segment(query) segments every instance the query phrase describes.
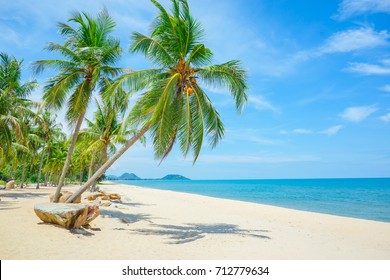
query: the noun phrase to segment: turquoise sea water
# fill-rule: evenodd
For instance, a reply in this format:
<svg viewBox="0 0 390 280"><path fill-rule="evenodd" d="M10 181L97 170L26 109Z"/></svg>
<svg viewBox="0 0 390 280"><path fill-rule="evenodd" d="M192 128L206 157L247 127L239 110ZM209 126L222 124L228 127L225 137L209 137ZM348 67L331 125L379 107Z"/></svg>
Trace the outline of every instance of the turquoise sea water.
<svg viewBox="0 0 390 280"><path fill-rule="evenodd" d="M149 180L135 181L115 181L118 183L158 189L190 193L222 198L259 203L301 210L380 221L385 222L390 222L390 178L376 178L372 179L293 179L289 180L285 179L275 180L202 180L180 181Z"/></svg>

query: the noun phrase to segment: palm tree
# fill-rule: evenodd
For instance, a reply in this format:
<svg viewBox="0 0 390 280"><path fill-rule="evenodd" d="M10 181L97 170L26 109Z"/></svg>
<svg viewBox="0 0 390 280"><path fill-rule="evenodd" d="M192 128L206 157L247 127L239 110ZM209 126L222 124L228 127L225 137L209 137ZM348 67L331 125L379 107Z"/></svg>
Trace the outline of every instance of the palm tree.
<svg viewBox="0 0 390 280"><path fill-rule="evenodd" d="M133 137L88 180L67 202L71 202L82 193L98 178L131 146L149 130L152 138L156 157L162 160L169 154L175 142L179 140L180 148L185 156L192 149L195 163L199 155L205 135L208 135L212 148L218 143L224 134L224 128L219 115L209 98L201 87L199 82L211 85L224 86L233 96L237 109L241 111L247 99L247 72L241 68L239 61L230 61L222 64L208 65L212 59L212 52L202 44L203 30L200 24L191 16L187 0L171 0L173 5L172 13L167 12L156 0L150 0L161 11L154 21L151 36L146 36L139 33L133 33L130 51L144 54L149 59L159 68L125 74L107 89L104 95L109 98L119 87L126 86L130 90L146 90L141 97L132 108L129 120L140 127L139 132Z"/></svg>
<svg viewBox="0 0 390 280"><path fill-rule="evenodd" d="M0 53L0 160L6 159L8 154L12 149L13 143L16 137L21 138L24 124L22 119L25 117L31 117L35 114L30 109L32 102L26 98L36 86L37 84L35 80L30 80L24 83L21 82L21 67L23 61L19 61L15 58L11 57L4 53Z"/></svg>
<svg viewBox="0 0 390 280"><path fill-rule="evenodd" d="M95 156L98 155L96 171L106 162L108 154L115 154L117 144L126 144L128 135L135 135L137 132L127 127L127 122L121 121L119 118L121 111L122 100L117 100L113 103L103 99L103 104L100 104L96 99L97 109L94 117L94 122L87 120L88 128L80 132L80 139L84 141L89 148L85 149L85 151L91 153L90 176L92 176L92 171L95 164ZM95 191L96 181L91 188L91 191ZM145 142L145 138L141 138L141 142Z"/></svg>
<svg viewBox="0 0 390 280"><path fill-rule="evenodd" d="M66 39L63 45L56 43L51 43L46 47L50 51L54 51L60 53L65 59L41 60L34 63L36 72L41 72L44 68L49 67L59 71L59 73L48 81L43 98L48 107L58 109L64 106L67 98L67 107L66 118L70 125L74 126L74 130L72 139L54 198L54 201L57 202L68 170L80 128L89 103L92 97L93 92L106 77L114 77L121 72L120 69L112 66L118 61L122 51L118 40L114 39L110 35L116 24L104 9L94 18L85 13L76 13L68 21L75 23L76 27L73 27L65 23L59 23L59 32Z"/></svg>
<svg viewBox="0 0 390 280"><path fill-rule="evenodd" d="M45 172L45 182L51 181L51 186L58 185L58 181L61 174L62 169L67 156L67 147L69 146L69 142L65 135L62 131L57 129L55 132L54 137L47 143L48 155L46 162L43 168L43 172Z"/></svg>
<svg viewBox="0 0 390 280"><path fill-rule="evenodd" d="M44 161L47 156L51 141L60 128L58 124L55 121L56 116L53 117L52 113L48 110L44 110L44 108L40 108L45 111L38 111L39 118L38 125L39 130L38 133L40 137L41 141L40 141L42 146L41 149L37 181L36 189L39 189L40 185L42 170Z"/></svg>
<svg viewBox="0 0 390 280"><path fill-rule="evenodd" d="M21 145L25 148L21 150L22 168L22 173L21 177L20 186L22 189L25 185L26 179L26 169L32 169L38 158L38 151L40 143L40 139L37 128L34 124L35 119L25 119L23 129L23 137L19 140Z"/></svg>
<svg viewBox="0 0 390 280"><path fill-rule="evenodd" d="M88 154L84 152L84 147L81 145L79 145L79 141L78 139L75 149L73 158L68 172L68 176L71 180L75 182L78 180L81 187L84 178L84 174L86 170L87 165L89 161L88 160L89 155Z"/></svg>

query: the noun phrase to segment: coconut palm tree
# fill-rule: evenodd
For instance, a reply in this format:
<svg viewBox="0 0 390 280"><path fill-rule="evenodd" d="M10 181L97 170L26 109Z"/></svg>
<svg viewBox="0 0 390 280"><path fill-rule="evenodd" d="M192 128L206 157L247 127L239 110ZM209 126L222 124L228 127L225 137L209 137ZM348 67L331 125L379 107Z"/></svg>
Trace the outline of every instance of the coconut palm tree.
<svg viewBox="0 0 390 280"><path fill-rule="evenodd" d="M59 23L59 32L65 39L65 44L51 43L47 46L47 50L60 53L65 59L40 60L34 63L35 69L38 73L48 67L58 70L58 74L49 80L46 86L43 98L45 102L50 108L59 109L66 104L67 109L66 118L70 125L74 126L74 130L66 159L53 201L57 202L68 170L80 128L89 103L92 97L93 92L106 77L114 77L121 72L119 68L113 67L120 57L122 51L120 47L119 41L110 36L116 24L108 14L105 8L95 18L85 13L75 13L68 21L74 23L75 27L65 23Z"/></svg>
<svg viewBox="0 0 390 280"><path fill-rule="evenodd" d="M25 184L26 180L26 171L34 167L37 161L38 157L38 152L40 144L40 137L38 128L34 124L35 119L29 120L29 119L24 120L23 133L23 137L19 141L24 147L21 154L22 164L22 173L21 177L20 186L22 188L26 186Z"/></svg>
<svg viewBox="0 0 390 280"><path fill-rule="evenodd" d="M132 91L146 90L131 110L128 120L139 127L139 131L82 186L67 202L71 202L91 185L98 178L131 146L149 130L152 138L156 157L162 160L170 153L175 142L179 142L182 153L186 156L191 149L195 162L198 158L205 136L209 136L210 145L214 148L224 135L224 127L218 113L201 85L222 86L234 97L236 108L241 112L247 100L247 73L241 66L239 61L234 60L221 64L210 65L213 54L203 43L203 30L200 24L191 15L187 0L171 0L173 6L171 14L155 0L150 1L158 8L159 14L155 19L151 36L146 36L139 33L133 33L130 51L134 53L141 53L159 68L128 73L119 78L117 82L108 87L104 94L106 98L112 96L119 88L124 87Z"/></svg>
<svg viewBox="0 0 390 280"><path fill-rule="evenodd" d="M95 112L94 121L87 120L88 128L80 132L80 138L88 148L84 150L92 154L90 168L92 177L92 171L95 164L95 156L97 156L97 165L95 170L99 169L106 161L109 154L115 154L117 144L125 144L129 135L135 135L137 131L130 129L124 120L120 120L120 116L122 111L121 106L125 103L118 99L113 103L103 99L103 104L100 104L96 99L97 111ZM91 191L95 191L96 181L91 188ZM143 137L139 140L145 144L145 138Z"/></svg>
<svg viewBox="0 0 390 280"><path fill-rule="evenodd" d="M0 53L0 160L7 158L8 153L13 150L12 146L16 139L16 137L21 138L24 124L23 119L34 116L34 112L31 110L32 102L26 98L37 85L36 80L30 80L24 83L21 82L21 67L23 61L19 61L15 58L4 53Z"/></svg>
<svg viewBox="0 0 390 280"><path fill-rule="evenodd" d="M89 155L88 154L84 152L84 147L81 145L79 145L79 138L78 140L75 149L74 153L68 173L68 178L75 182L78 180L80 185L82 185L84 177L85 172L89 161L88 160Z"/></svg>
<svg viewBox="0 0 390 280"><path fill-rule="evenodd" d="M38 112L38 130L37 134L38 134L40 138L41 148L39 166L38 172L36 189L39 189L40 185L42 170L44 161L47 156L51 141L60 128L59 124L55 123L56 115L53 116L53 114L45 108L41 108Z"/></svg>
<svg viewBox="0 0 390 280"><path fill-rule="evenodd" d="M69 145L69 139L67 139L65 134L60 130L56 129L54 135L47 144L48 154L47 159L43 168L43 172L45 173L45 182L51 181L51 186L58 185L59 178L61 174L62 169L67 156L67 148Z"/></svg>

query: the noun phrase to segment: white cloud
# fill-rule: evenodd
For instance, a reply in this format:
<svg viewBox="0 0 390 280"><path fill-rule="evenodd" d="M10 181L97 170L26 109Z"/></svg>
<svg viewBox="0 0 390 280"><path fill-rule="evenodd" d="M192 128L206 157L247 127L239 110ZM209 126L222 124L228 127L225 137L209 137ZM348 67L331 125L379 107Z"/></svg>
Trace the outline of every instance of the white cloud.
<svg viewBox="0 0 390 280"><path fill-rule="evenodd" d="M304 135L313 134L313 130L303 129L299 128L301 129L294 129L289 131L287 130L282 130L281 129L280 134L286 135L291 134L299 134ZM343 127L342 125L335 125L337 126L333 126L326 129L318 132L318 133L323 134L330 135L334 135L338 133Z"/></svg>
<svg viewBox="0 0 390 280"><path fill-rule="evenodd" d="M335 125L337 126L333 126L328 128L324 130L319 132L319 133L328 135L330 136L335 135L344 127L341 125Z"/></svg>
<svg viewBox="0 0 390 280"><path fill-rule="evenodd" d="M203 84L201 80L200 82L201 86L205 88L206 90L211 92L213 93L225 95L228 94L228 90L226 88L222 87L215 86L208 84L204 83Z"/></svg>
<svg viewBox="0 0 390 280"><path fill-rule="evenodd" d="M263 132L258 129L246 128L242 128L244 129L228 129L225 136L226 136L224 141L231 142L239 142L241 143L246 142L250 142L263 145L279 145L283 143L281 140L268 138L262 136L258 136L264 134Z"/></svg>
<svg viewBox="0 0 390 280"><path fill-rule="evenodd" d="M378 110L376 106L370 105L372 106L368 106L352 107L348 108L342 113L339 116L344 119L351 122L360 122L369 117L370 115Z"/></svg>
<svg viewBox="0 0 390 280"><path fill-rule="evenodd" d="M390 92L390 85L386 85L382 87L381 90L388 92Z"/></svg>
<svg viewBox="0 0 390 280"><path fill-rule="evenodd" d="M253 106L256 110L269 110L275 112L279 112L280 110L273 105L262 96L256 95L258 96L250 95L249 94L248 103L248 104Z"/></svg>
<svg viewBox="0 0 390 280"><path fill-rule="evenodd" d="M390 112L388 113L387 114L380 117L379 119L387 123L390 122Z"/></svg>
<svg viewBox="0 0 390 280"><path fill-rule="evenodd" d="M22 38L16 31L5 25L1 24L0 23L0 27L2 34L2 39L0 47L3 49L7 47L11 47L15 49L15 47L20 48L25 46L25 39L27 38Z"/></svg>
<svg viewBox="0 0 390 280"><path fill-rule="evenodd" d="M298 134L308 134L312 133L312 131L307 129L295 129L294 128L293 133Z"/></svg>
<svg viewBox="0 0 390 280"><path fill-rule="evenodd" d="M345 52L349 52L361 49L366 49L381 46L387 45L388 43L387 39L390 37L390 34L385 30L377 32L371 28L367 27L363 27L358 29L354 29L338 32L334 34L326 40L323 46L319 50L319 54L334 53Z"/></svg>
<svg viewBox="0 0 390 280"><path fill-rule="evenodd" d="M301 128L297 128L299 129L294 129L290 131L284 130L280 131L280 134L285 134L283 135L292 134L309 134L314 133L310 130Z"/></svg>
<svg viewBox="0 0 390 280"><path fill-rule="evenodd" d="M390 66L390 59L384 59L380 61L382 62L382 64Z"/></svg>
<svg viewBox="0 0 390 280"><path fill-rule="evenodd" d="M294 54L290 60L290 64L295 64L303 62L313 58L320 57L327 54L338 53L346 53L366 49L370 49L382 46L390 45L389 44L390 33L385 30L378 32L369 27L364 27L357 29L351 29L335 33L325 40L323 44L317 48L301 51Z"/></svg>
<svg viewBox="0 0 390 280"><path fill-rule="evenodd" d="M368 13L376 13L381 12L386 13L390 13L390 1L386 0L343 0L339 7L339 15L336 17L342 20L350 17Z"/></svg>
<svg viewBox="0 0 390 280"><path fill-rule="evenodd" d="M244 155L240 156L230 155L203 155L200 160L201 162L214 163L237 163L272 164L288 163L301 162L309 162L318 161L319 159L318 157L309 155L287 156L280 156L276 155L272 156L260 156Z"/></svg>
<svg viewBox="0 0 390 280"><path fill-rule="evenodd" d="M386 75L390 74L390 68L387 64L382 62L382 65L375 64L361 63L350 63L350 66L345 70L352 72L369 75Z"/></svg>

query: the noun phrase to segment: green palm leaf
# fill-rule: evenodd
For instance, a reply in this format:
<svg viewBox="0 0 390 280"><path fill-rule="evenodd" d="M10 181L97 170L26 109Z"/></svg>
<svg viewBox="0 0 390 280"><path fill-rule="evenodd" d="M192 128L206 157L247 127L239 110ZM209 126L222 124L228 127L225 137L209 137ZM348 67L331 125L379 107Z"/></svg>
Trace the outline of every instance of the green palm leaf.
<svg viewBox="0 0 390 280"><path fill-rule="evenodd" d="M239 61L233 60L223 64L207 66L198 68L198 73L201 78L205 81L207 85L212 86L219 86L226 87L228 91L232 94L236 104L237 109L241 112L247 100L246 92L248 88L246 80L247 79L247 75L246 71L242 68Z"/></svg>

